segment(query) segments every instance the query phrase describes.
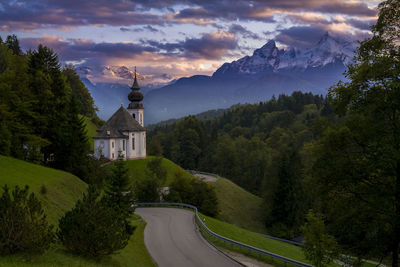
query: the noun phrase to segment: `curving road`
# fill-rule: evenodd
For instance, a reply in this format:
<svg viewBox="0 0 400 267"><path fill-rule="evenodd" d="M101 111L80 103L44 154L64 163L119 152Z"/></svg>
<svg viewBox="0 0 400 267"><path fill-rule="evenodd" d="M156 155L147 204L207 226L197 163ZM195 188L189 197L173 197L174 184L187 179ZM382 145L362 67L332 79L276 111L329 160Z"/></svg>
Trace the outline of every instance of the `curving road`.
<svg viewBox="0 0 400 267"><path fill-rule="evenodd" d="M242 266L237 263L226 256L205 241L194 224L194 213L188 210L172 208L137 208L135 212L141 216L147 223L144 233L144 239L146 247L158 266L185 267L216 266L220 267L231 266Z"/></svg>

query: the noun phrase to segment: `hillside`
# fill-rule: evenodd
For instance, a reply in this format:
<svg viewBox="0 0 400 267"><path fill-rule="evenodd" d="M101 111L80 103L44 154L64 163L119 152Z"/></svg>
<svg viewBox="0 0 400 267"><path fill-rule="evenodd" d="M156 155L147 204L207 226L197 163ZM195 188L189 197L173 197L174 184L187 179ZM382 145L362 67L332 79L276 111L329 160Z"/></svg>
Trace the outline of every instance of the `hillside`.
<svg viewBox="0 0 400 267"><path fill-rule="evenodd" d="M84 182L77 177L67 172L49 168L19 160L10 157L0 156L0 185L2 186L6 184L10 187L13 187L17 185L22 186L29 185L30 191L35 193L41 201L49 220L52 224L56 224L58 220L65 212L73 207L75 202L81 197L87 186ZM48 190L45 194L39 194L42 185Z"/></svg>
<svg viewBox="0 0 400 267"><path fill-rule="evenodd" d="M220 213L217 218L223 221L227 222L254 232L265 233L266 231L262 216L263 213L262 208L263 199L252 194L229 180L221 177L215 184L215 187L219 204Z"/></svg>
<svg viewBox="0 0 400 267"><path fill-rule="evenodd" d="M86 189L87 185L77 177L69 173L49 168L8 157L0 156L0 186L7 184L9 187L29 185L30 188L41 201L50 223L57 225L58 220L66 211L71 209ZM18 254L5 257L0 257L0 266L155 266L145 247L144 242L143 233L146 223L142 221L139 216L132 217L132 224L137 227L127 246L117 254L104 258L99 261L79 257L69 253L59 245L53 245L53 247L42 255L32 255ZM46 194L40 194L40 189L44 185L47 190Z"/></svg>
<svg viewBox="0 0 400 267"><path fill-rule="evenodd" d="M145 172L147 164L149 161L155 158L154 156L148 156L144 159L128 160L126 165L129 170L129 174L132 179L141 179L145 177ZM173 181L175 173L177 169L183 170L182 168L173 162L165 158L164 157L162 161L162 165L167 171L167 177L166 181L165 186L167 186ZM187 172L183 172L185 173L185 177L189 178L193 178L193 176Z"/></svg>

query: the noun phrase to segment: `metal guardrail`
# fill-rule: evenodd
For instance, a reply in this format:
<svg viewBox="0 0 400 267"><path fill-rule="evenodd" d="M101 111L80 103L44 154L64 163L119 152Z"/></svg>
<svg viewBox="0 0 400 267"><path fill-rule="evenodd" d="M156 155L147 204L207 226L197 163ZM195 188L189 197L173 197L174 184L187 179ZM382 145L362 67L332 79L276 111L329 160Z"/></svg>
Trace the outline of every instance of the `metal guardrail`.
<svg viewBox="0 0 400 267"><path fill-rule="evenodd" d="M221 177L217 174L205 172L194 170L186 170L186 171L191 173L194 174L192 173L201 174L212 176L216 178L217 180Z"/></svg>
<svg viewBox="0 0 400 267"><path fill-rule="evenodd" d="M257 248L237 241L224 237L215 233L208 228L201 219L198 214L197 207L189 204L179 203L135 203L135 205L139 207L158 206L173 206L180 207L189 208L195 211L195 218L199 226L206 232L210 235L224 242L226 242L248 250L256 253L261 255L268 256L275 259L298 266L305 267L314 267L314 266L291 259Z"/></svg>
<svg viewBox="0 0 400 267"><path fill-rule="evenodd" d="M267 238L272 239L283 242L291 244L298 246L302 246L303 244L300 242L284 239L268 235L254 232L256 234Z"/></svg>

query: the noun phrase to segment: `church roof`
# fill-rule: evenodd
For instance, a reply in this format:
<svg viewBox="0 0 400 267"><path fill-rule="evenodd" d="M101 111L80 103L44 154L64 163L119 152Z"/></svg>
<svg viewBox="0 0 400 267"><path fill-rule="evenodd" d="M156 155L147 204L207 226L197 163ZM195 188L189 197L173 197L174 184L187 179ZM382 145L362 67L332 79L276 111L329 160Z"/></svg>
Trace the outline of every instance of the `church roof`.
<svg viewBox="0 0 400 267"><path fill-rule="evenodd" d="M135 131L146 131L146 129L138 123L126 109L121 106L110 118L104 125L97 130L98 134L93 138L128 138L128 136L123 134L123 132L130 131L130 132Z"/></svg>

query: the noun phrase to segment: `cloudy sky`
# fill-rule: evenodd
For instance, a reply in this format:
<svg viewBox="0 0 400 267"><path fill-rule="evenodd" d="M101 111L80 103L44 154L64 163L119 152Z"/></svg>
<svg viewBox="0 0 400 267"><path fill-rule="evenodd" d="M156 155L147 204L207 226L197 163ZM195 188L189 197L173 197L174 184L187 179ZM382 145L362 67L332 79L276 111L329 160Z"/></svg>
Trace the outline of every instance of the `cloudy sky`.
<svg viewBox="0 0 400 267"><path fill-rule="evenodd" d="M369 32L369 28L376 20L376 8L379 1L375 0L217 0L89 0L16 0L10 1L0 0L0 36L4 38L10 34L17 34L23 49L34 49L40 42L56 50L63 62L93 66L114 65L137 66L139 71L147 76L173 78L198 74L211 74L223 63L248 55L271 39L275 39L280 47L295 46L305 48L315 44L326 30L332 35L355 39L364 38Z"/></svg>

